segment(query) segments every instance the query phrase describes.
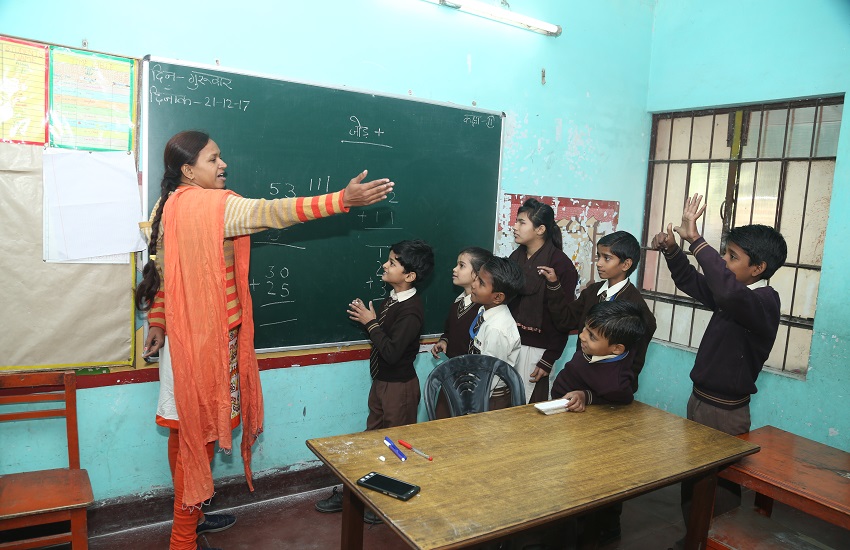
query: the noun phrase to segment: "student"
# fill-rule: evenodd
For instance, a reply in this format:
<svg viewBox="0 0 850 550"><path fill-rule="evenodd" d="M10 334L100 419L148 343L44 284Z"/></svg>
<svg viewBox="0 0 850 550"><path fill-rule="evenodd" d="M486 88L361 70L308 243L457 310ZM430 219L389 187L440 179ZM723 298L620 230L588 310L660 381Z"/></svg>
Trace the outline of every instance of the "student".
<svg viewBox="0 0 850 550"><path fill-rule="evenodd" d="M555 361L559 359L564 350L568 336L556 329L546 304L546 281L539 271L538 266L549 266L553 268L558 280L566 293L575 288L578 280L578 274L572 262L562 251L562 236L559 228L555 223L553 208L532 198L525 201L518 211L513 229L515 241L519 246L509 257L523 269L525 280L525 287L518 297L509 306L521 336L522 347L515 367L525 382L526 397L530 403L547 400L549 393L549 374Z"/></svg>
<svg viewBox="0 0 850 550"><path fill-rule="evenodd" d="M633 303L640 309L645 328L643 337L637 342L632 350L631 364L634 375L632 381L632 391L636 392L638 388L638 377L643 368L648 347L656 328L656 321L637 288L627 279L637 267L640 256L640 245L634 236L624 231L617 231L603 236L597 243L596 268L601 281L587 286L575 301L569 301L573 295L572 288L567 293L559 284L553 270L549 266L540 268L547 280L547 301L550 312L557 328L566 333L584 327L589 310L597 303L604 301L621 301ZM621 537L620 517L622 512L622 502L600 511L601 530L599 536L600 546ZM582 342L579 337L576 350L581 351Z"/></svg>
<svg viewBox="0 0 850 550"><path fill-rule="evenodd" d="M432 348L431 353L435 358L439 358L439 354L443 353L450 358L461 355L468 354L471 341L469 331L478 309L473 306L471 291L473 282L477 276L480 267L492 256L491 252L479 247L470 247L461 251L457 259L457 263L452 272L452 283L464 289L450 307L445 323L444 332Z"/></svg>
<svg viewBox="0 0 850 550"><path fill-rule="evenodd" d="M210 465L215 441L226 453L232 450L231 430L243 422L242 454L246 476L251 490L251 447L263 429L263 402L253 340L253 318L247 278L250 249L250 234L270 228L283 228L302 221L347 211L350 207L369 205L385 198L393 184L385 179L362 184L366 171L355 177L343 191L317 197L270 200L248 200L225 188L227 166L216 143L205 132L187 131L171 137L164 150L165 173L161 184L162 194L151 216L149 258L134 299L140 310L148 310L151 327L145 345L144 358L163 348L160 360L160 394L156 422L169 429L168 454L175 490L170 550L196 550L198 533L224 530L235 522L234 516L203 514L200 507L214 495ZM208 269L210 265L222 267L221 271ZM209 411L220 412L210 418Z"/></svg>
<svg viewBox="0 0 850 550"><path fill-rule="evenodd" d="M643 338L634 346L632 366L634 376L632 389L635 393L638 388L638 377L643 368L648 346L656 329L656 321L639 291L628 279L637 267L640 257L640 245L633 235L624 231L616 231L601 238L597 243L596 266L600 281L587 286L575 301L570 301L574 290L562 288L552 268L543 265L539 268L547 280L547 304L554 323L558 330L566 333L584 327L587 314L592 306L601 301L627 301L639 306L646 327ZM580 338L575 349L581 349Z"/></svg>
<svg viewBox="0 0 850 550"><path fill-rule="evenodd" d="M461 355L468 354L471 342L469 331L477 312L471 297L471 287L481 266L488 259L492 257L492 253L482 248L476 247L468 247L460 252L457 259L457 263L452 272L452 281L454 285L459 286L464 289L451 305L446 319L444 332L432 348L431 352L435 359L439 359L439 354L443 353L449 358ZM451 413L445 393L441 391L438 397L435 409L436 419L451 417Z"/></svg>
<svg viewBox="0 0 850 550"><path fill-rule="evenodd" d="M521 349L521 340L519 331L507 305L524 287L524 274L517 264L506 258L493 256L482 265L476 278L472 285L472 301L480 306L468 334L473 338L468 353L481 354L501 359L513 367L516 363ZM509 388L502 381L495 381L490 403L490 410L507 409L511 401Z"/></svg>
<svg viewBox="0 0 850 550"><path fill-rule="evenodd" d="M750 428L750 399L757 390L755 382L774 344L780 320L780 297L766 282L784 264L788 247L781 233L765 225L748 225L732 228L726 237L726 249L723 257L700 236L696 222L706 209L700 206L703 196L694 194L685 205L680 226L673 228L672 224L653 238L651 246L663 252L673 280L678 288L711 309L713 313L700 343L690 377L694 386L687 405L687 418L732 435L747 433ZM741 490L739 485L719 480L714 512L717 516L740 505ZM689 249L703 272L697 271L676 243L673 230L689 243ZM687 520L693 488L692 484L682 484L682 508Z"/></svg>
<svg viewBox="0 0 850 550"><path fill-rule="evenodd" d="M631 364L634 358L634 350L644 335L646 329L641 309L633 303L626 301L608 301L595 303L588 312L584 327L579 336L580 347L557 376L552 388L552 399L568 398L567 411L584 412L587 406L594 404L609 404L613 403L628 404L633 401L632 380L634 376Z"/></svg>
<svg viewBox="0 0 850 550"><path fill-rule="evenodd" d="M434 257L432 248L422 240L406 240L392 245L387 262L383 264L382 280L393 288L376 312L371 301L368 307L358 298L349 303L347 311L351 319L364 325L372 344L370 359L370 372L372 383L368 399L369 411L366 430L374 430L416 423L418 405L421 397L420 384L413 364L419 349L419 339L424 320L424 306L415 286L425 280L434 268ZM342 494L334 487L332 495L316 503L315 508L321 512L337 512L342 510ZM371 510L367 510L363 519L368 523L377 523L381 521Z"/></svg>

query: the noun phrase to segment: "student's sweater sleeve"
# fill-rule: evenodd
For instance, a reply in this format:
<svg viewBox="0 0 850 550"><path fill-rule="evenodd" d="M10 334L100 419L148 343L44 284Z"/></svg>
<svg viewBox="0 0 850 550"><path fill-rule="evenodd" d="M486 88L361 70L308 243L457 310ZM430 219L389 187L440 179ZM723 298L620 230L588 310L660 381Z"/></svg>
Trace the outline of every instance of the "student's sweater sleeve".
<svg viewBox="0 0 850 550"><path fill-rule="evenodd" d="M337 192L318 196L275 199L251 199L235 196L226 198L225 209L224 237L231 237L250 234L269 229L281 229L299 223L349 211L343 204L344 190Z"/></svg>
<svg viewBox="0 0 850 550"><path fill-rule="evenodd" d="M678 246L674 246L663 253L673 280L676 286L685 293L699 301L713 311L716 309L713 295L709 286L706 282L704 275L700 274L691 264L682 250Z"/></svg>
<svg viewBox="0 0 850 550"><path fill-rule="evenodd" d="M563 368L559 373L554 382L552 386L551 393L552 399L559 399L566 395L570 390L567 383L567 377Z"/></svg>
<svg viewBox="0 0 850 550"><path fill-rule="evenodd" d="M727 268L725 262L716 250L706 243L701 236L691 244L690 248L704 272L704 280L712 295L717 308L722 309L743 327L757 334L765 334L772 337L775 333L776 304L765 303L766 293L755 292L737 280L733 272ZM774 322L765 322L772 317Z"/></svg>
<svg viewBox="0 0 850 550"><path fill-rule="evenodd" d="M546 284L546 301L553 323L560 332L568 333L573 330L579 330L584 327L579 326L588 296L587 288L584 290L577 299L573 299L574 294L572 289L568 291L558 282Z"/></svg>
<svg viewBox="0 0 850 550"><path fill-rule="evenodd" d="M397 364L406 349L410 344L412 340L418 340L421 332L423 321L420 311L414 308L410 308L399 315L390 326L382 327L376 319L369 322L365 326L373 345L383 359L391 365Z"/></svg>
<svg viewBox="0 0 850 550"><path fill-rule="evenodd" d="M543 354L536 366L544 370L547 374L551 373L553 367L555 363L562 355L568 339L568 335L555 329L555 334L549 334L548 338L549 344ZM574 290L578 281L578 274L573 264L566 255L560 254L552 266L559 275L559 281L567 299ZM544 293L549 291L544 289ZM552 325L554 329L554 320Z"/></svg>
<svg viewBox="0 0 850 550"><path fill-rule="evenodd" d="M591 390L584 390L587 396L587 400L586 405L597 404L629 404L633 402L634 397L630 382L627 386L621 387L614 391L608 392L604 394L599 394Z"/></svg>

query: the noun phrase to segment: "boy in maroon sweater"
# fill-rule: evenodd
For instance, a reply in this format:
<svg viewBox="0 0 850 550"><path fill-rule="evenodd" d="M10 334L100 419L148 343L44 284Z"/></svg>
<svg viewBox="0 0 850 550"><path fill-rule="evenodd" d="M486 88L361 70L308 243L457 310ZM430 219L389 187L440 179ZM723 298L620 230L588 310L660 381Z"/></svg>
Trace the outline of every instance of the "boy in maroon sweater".
<svg viewBox="0 0 850 550"><path fill-rule="evenodd" d="M588 312L585 326L579 336L580 348L557 376L551 392L554 399L565 397L569 400L567 410L573 412L583 412L588 405L617 403L628 404L633 401L632 381L634 376L632 366L635 345L643 336L646 329L641 310L634 303L623 301L608 301L595 303Z"/></svg>
<svg viewBox="0 0 850 550"><path fill-rule="evenodd" d="M693 382L693 390L687 406L687 418L732 435L747 433L750 428L750 398L757 390L755 382L774 344L780 320L780 301L778 293L766 282L786 260L787 246L781 234L774 229L763 225L747 225L734 228L728 233L725 252L722 257L700 235L696 222L706 209L700 206L703 197L695 193L687 202L683 213L681 226L673 228L671 224L654 238L651 247L662 251L677 287L712 310L713 314L702 338L690 376ZM740 504L740 487L732 483L728 488L718 479L718 492L714 510L716 516ZM673 230L690 243L689 249L703 271L700 275L674 240ZM688 512L692 487L683 484L683 512Z"/></svg>

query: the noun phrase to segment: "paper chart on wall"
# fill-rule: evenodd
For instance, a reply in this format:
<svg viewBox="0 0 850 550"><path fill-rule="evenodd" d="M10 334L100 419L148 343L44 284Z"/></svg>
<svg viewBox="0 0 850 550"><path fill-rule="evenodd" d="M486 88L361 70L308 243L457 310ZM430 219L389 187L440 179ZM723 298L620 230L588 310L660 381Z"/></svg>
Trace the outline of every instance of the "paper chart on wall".
<svg viewBox="0 0 850 550"><path fill-rule="evenodd" d="M42 145L46 142L47 80L48 49L46 45L35 44L0 36L0 141L29 144Z"/></svg>
<svg viewBox="0 0 850 550"><path fill-rule="evenodd" d="M129 253L143 250L146 246L138 224L143 218L134 158L126 152L90 152L47 149L43 157L44 199L44 261L71 261L77 263L129 263Z"/></svg>
<svg viewBox="0 0 850 550"><path fill-rule="evenodd" d="M135 112L135 60L52 46L50 69L50 145L56 147L106 151L133 151L133 135Z"/></svg>

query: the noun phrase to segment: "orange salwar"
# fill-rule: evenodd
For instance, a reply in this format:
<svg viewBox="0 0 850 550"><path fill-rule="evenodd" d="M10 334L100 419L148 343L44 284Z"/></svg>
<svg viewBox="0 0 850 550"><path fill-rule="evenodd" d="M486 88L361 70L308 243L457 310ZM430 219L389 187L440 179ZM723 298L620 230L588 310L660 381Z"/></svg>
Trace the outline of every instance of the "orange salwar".
<svg viewBox="0 0 850 550"><path fill-rule="evenodd" d="M170 429L168 444L168 457L174 485L175 492L173 522L169 550L197 550L197 539L196 528L202 517L200 506L186 507L182 504L183 500L183 492L184 470L180 454L179 430ZM211 462L214 455L214 441L206 444L206 454Z"/></svg>

